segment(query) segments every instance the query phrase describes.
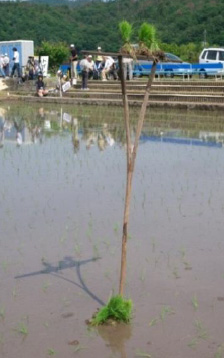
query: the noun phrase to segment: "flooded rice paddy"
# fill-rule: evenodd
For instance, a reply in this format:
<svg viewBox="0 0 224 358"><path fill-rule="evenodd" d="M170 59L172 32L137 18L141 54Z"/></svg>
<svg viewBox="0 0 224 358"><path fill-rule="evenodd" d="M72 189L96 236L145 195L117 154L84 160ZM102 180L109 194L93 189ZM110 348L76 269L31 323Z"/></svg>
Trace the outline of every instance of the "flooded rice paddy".
<svg viewBox="0 0 224 358"><path fill-rule="evenodd" d="M214 113L169 111L155 110L148 112L140 142L133 185L128 246L128 264L126 297L131 298L134 304L133 318L130 325L89 329L85 322L100 307L105 303L113 292L117 294L119 279L122 223L126 177L125 136L121 109L116 108L28 106L23 107L9 103L1 107L0 114L0 358L43 358L51 356L62 358L118 357L187 358L220 358L224 356L224 170L224 126L223 115ZM132 134L134 137L137 112L132 111Z"/></svg>

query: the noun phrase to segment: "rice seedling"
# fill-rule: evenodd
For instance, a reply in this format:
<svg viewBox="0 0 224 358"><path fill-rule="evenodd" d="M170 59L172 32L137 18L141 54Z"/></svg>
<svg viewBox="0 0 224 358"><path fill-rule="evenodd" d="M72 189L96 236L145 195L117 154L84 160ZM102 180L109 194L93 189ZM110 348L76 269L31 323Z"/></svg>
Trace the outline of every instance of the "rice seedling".
<svg viewBox="0 0 224 358"><path fill-rule="evenodd" d="M114 227L113 229L115 234L118 234L119 226L119 225L120 224L116 223L115 222Z"/></svg>
<svg viewBox="0 0 224 358"><path fill-rule="evenodd" d="M88 227L86 234L89 240L91 241L92 231L92 227Z"/></svg>
<svg viewBox="0 0 224 358"><path fill-rule="evenodd" d="M133 32L132 25L126 21L123 21L119 23L119 28L122 40L124 43L125 44L129 44L131 40L131 37Z"/></svg>
<svg viewBox="0 0 224 358"><path fill-rule="evenodd" d="M175 266L172 272L172 273L175 278L176 279L180 278L178 271L178 268Z"/></svg>
<svg viewBox="0 0 224 358"><path fill-rule="evenodd" d="M224 356L224 345L221 345L221 347L220 345L215 353L214 358L223 358Z"/></svg>
<svg viewBox="0 0 224 358"><path fill-rule="evenodd" d="M156 239L157 238L153 237L151 238L152 250L154 252L155 252L156 244Z"/></svg>
<svg viewBox="0 0 224 358"><path fill-rule="evenodd" d="M82 346L79 344L74 348L73 352L74 350L74 354L75 353L87 348L88 347Z"/></svg>
<svg viewBox="0 0 224 358"><path fill-rule="evenodd" d="M114 248L110 248L109 250L110 254L114 256L116 252L116 248L112 247Z"/></svg>
<svg viewBox="0 0 224 358"><path fill-rule="evenodd" d="M201 321L197 320L195 320L195 325L197 332L197 337L200 339L207 340L208 338L208 334L206 330L204 328Z"/></svg>
<svg viewBox="0 0 224 358"><path fill-rule="evenodd" d="M23 322L20 322L17 327L16 330L17 332L25 336L29 335L28 334L28 329L27 325Z"/></svg>
<svg viewBox="0 0 224 358"><path fill-rule="evenodd" d="M47 280L45 283L44 281L42 288L43 292L45 292L45 294L48 288L51 284L51 282L50 284Z"/></svg>
<svg viewBox="0 0 224 358"><path fill-rule="evenodd" d="M60 238L60 243L64 244L62 243L64 243L66 239L66 235L64 233Z"/></svg>
<svg viewBox="0 0 224 358"><path fill-rule="evenodd" d="M199 342L197 338L193 338L188 344L189 347L194 349L195 347L196 349L196 346Z"/></svg>
<svg viewBox="0 0 224 358"><path fill-rule="evenodd" d="M93 258L95 259L100 257L98 245L96 244L94 244L93 247Z"/></svg>
<svg viewBox="0 0 224 358"><path fill-rule="evenodd" d="M47 352L47 353L48 356L52 356L56 354L56 351L54 350L55 349L49 348Z"/></svg>
<svg viewBox="0 0 224 358"><path fill-rule="evenodd" d="M129 322L131 318L132 310L133 305L131 299L127 300L122 297L123 296L117 295L111 297L108 302L107 305L101 308L92 319L90 323L91 325L96 326L106 323L109 320L120 322L128 323Z"/></svg>
<svg viewBox="0 0 224 358"><path fill-rule="evenodd" d="M107 246L108 249L110 247L110 243L109 239L105 239L102 241L103 243L104 244Z"/></svg>
<svg viewBox="0 0 224 358"><path fill-rule="evenodd" d="M132 239L131 233L130 235L129 233L127 239L130 240Z"/></svg>
<svg viewBox="0 0 224 358"><path fill-rule="evenodd" d="M185 258L186 252L185 248L181 248L179 251L181 255L182 259L184 259Z"/></svg>
<svg viewBox="0 0 224 358"><path fill-rule="evenodd" d="M77 242L74 247L74 251L77 256L80 256L81 254L81 249L79 244Z"/></svg>
<svg viewBox="0 0 224 358"><path fill-rule="evenodd" d="M194 295L191 301L194 309L196 311L198 308L199 304L198 303L197 297L198 296Z"/></svg>
<svg viewBox="0 0 224 358"><path fill-rule="evenodd" d="M155 269L159 261L159 259L160 258L156 257L155 256L154 263Z"/></svg>
<svg viewBox="0 0 224 358"><path fill-rule="evenodd" d="M136 348L135 356L138 357L145 357L150 358L151 356L151 355L147 353L142 351L143 350L137 349Z"/></svg>
<svg viewBox="0 0 224 358"><path fill-rule="evenodd" d="M191 270L192 268L189 262L185 261L183 263L185 267L185 270Z"/></svg>
<svg viewBox="0 0 224 358"><path fill-rule="evenodd" d="M176 313L172 310L172 308L168 306L163 306L160 313L160 317L163 322L167 316L168 315Z"/></svg>
<svg viewBox="0 0 224 358"><path fill-rule="evenodd" d="M0 310L0 317L3 321L5 318L5 307L1 307Z"/></svg>
<svg viewBox="0 0 224 358"><path fill-rule="evenodd" d="M15 286L12 291L12 294L13 298L16 298L17 294L17 290Z"/></svg>
<svg viewBox="0 0 224 358"><path fill-rule="evenodd" d="M4 272L8 272L7 271L9 265L7 261L2 261L1 265Z"/></svg>
<svg viewBox="0 0 224 358"><path fill-rule="evenodd" d="M107 279L111 280L111 271L106 271L104 274L104 275Z"/></svg>
<svg viewBox="0 0 224 358"><path fill-rule="evenodd" d="M139 35L139 38L140 46L146 46L148 49L153 50L157 50L158 48L158 44L156 40L156 29L154 26L147 23L142 23L141 27L140 27L138 35Z"/></svg>
<svg viewBox="0 0 224 358"><path fill-rule="evenodd" d="M142 269L140 275L140 279L143 283L145 280L145 269Z"/></svg>
<svg viewBox="0 0 224 358"><path fill-rule="evenodd" d="M158 318L155 318L151 320L149 324L150 327L155 326L158 322Z"/></svg>

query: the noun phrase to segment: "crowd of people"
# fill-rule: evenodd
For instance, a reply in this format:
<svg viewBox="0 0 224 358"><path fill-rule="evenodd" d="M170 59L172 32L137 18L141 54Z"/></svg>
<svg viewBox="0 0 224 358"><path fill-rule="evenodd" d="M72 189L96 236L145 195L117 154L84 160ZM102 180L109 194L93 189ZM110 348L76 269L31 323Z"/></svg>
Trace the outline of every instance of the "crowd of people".
<svg viewBox="0 0 224 358"><path fill-rule="evenodd" d="M104 81L111 79L117 80L119 78L118 65L112 56L104 56L100 47L97 48L97 53L94 57L90 54L85 55L80 61L77 50L74 44L70 44L70 74L68 76L59 71L57 73L58 82L56 88L61 90L62 86L66 81L70 81L70 85L75 85L79 76L81 76L81 90L89 90L88 85L88 79L100 79ZM11 61L7 53L0 55L0 74L3 78L12 77L16 74L24 82L27 80L32 80L36 79L36 92L39 97L47 96L48 92L46 86L43 80L43 75L40 67L40 63L32 54L28 58L27 62L22 74L20 63L20 54L16 47L13 48L13 57ZM123 60L124 74L125 78L131 80L133 77L133 59L124 57ZM11 72L10 71L10 62L13 61Z"/></svg>
<svg viewBox="0 0 224 358"><path fill-rule="evenodd" d="M15 72L17 72L18 77L21 77L20 59L20 55L17 49L17 48L14 47L13 50L13 57L11 60L13 63L11 73L9 73L10 58L9 57L7 53L3 54L0 55L0 76L4 77L2 78L13 77Z"/></svg>
<svg viewBox="0 0 224 358"><path fill-rule="evenodd" d="M81 59L79 63L81 71L82 82L81 89L84 90L88 90L88 79L102 79L102 81L106 81L110 78L117 80L119 76L118 73L118 66L114 59L110 56L105 56L102 54L101 47L98 47L97 50L98 54L93 59L93 56L89 54L90 55L85 55L83 59ZM70 58L71 68L71 77L77 79L78 75L77 67L78 65L78 54L74 44L70 45L71 56ZM131 80L133 77L133 58L124 57L123 60L124 70L124 74L125 78Z"/></svg>

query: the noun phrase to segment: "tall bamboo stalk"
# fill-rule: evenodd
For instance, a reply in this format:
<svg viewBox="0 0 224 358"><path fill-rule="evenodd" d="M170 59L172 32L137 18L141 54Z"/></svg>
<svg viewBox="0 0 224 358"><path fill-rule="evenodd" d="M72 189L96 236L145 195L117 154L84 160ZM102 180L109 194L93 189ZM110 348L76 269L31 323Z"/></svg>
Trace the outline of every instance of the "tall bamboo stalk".
<svg viewBox="0 0 224 358"><path fill-rule="evenodd" d="M130 209L131 194L132 186L132 182L138 146L139 140L141 133L145 117L148 101L149 96L151 88L155 75L156 65L157 61L154 59L150 75L147 84L143 102L141 108L138 121L133 150L132 149L131 137L130 132L130 121L128 99L126 91L126 84L124 76L123 65L122 60L122 56L118 56L119 65L120 71L121 84L123 104L124 112L124 116L126 135L126 142L127 148L126 152L127 158L127 166L126 189L123 223L122 248L121 259L120 281L119 294L123 297L125 283L126 279L127 255L127 247L128 229Z"/></svg>

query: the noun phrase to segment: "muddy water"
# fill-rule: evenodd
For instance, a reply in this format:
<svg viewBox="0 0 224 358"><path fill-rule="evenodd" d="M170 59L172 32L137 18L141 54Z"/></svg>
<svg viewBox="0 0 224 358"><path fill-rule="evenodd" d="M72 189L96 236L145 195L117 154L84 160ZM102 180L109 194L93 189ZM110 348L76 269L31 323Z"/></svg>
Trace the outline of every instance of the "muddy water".
<svg viewBox="0 0 224 358"><path fill-rule="evenodd" d="M224 352L224 243L223 239L224 225L224 151L223 147L224 123L221 114L197 112L169 112L155 111L148 113L139 148L134 179L130 223L130 238L128 244L128 267L126 296L132 298L134 305L133 319L129 326L105 327L98 329L88 329L85 322L118 288L120 260L121 225L125 190L125 152L122 113L120 109L53 107L19 107L11 104L7 104L0 109L1 143L0 158L0 358L36 358L52 356L64 358L114 357L191 358L222 357ZM134 122L138 112L132 112L132 135L135 131Z"/></svg>

